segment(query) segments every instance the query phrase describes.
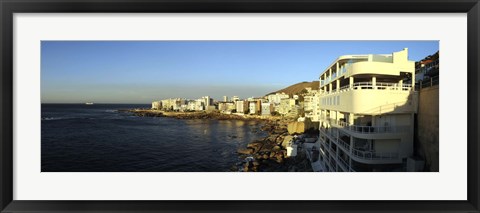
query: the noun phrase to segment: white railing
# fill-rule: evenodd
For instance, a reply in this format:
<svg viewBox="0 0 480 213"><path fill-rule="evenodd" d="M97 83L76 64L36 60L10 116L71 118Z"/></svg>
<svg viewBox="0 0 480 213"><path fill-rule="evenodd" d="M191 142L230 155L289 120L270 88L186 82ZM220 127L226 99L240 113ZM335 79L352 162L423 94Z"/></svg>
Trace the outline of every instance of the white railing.
<svg viewBox="0 0 480 213"><path fill-rule="evenodd" d="M407 125L393 126L370 126L356 125L352 125L346 122L328 118L322 116L319 118L330 123L331 124L343 127L343 129L362 134L372 134L393 133L402 133L409 132L411 128L412 127Z"/></svg>
<svg viewBox="0 0 480 213"><path fill-rule="evenodd" d="M354 148L350 152L350 144L346 142L339 138L336 140L335 136L331 136L327 134L330 138L330 143L333 143L341 148L343 148L346 153L350 153L351 156L354 156L361 159L368 160L375 160L392 159L396 159L399 157L398 153L394 152L383 152L367 151ZM336 152L330 147L331 146L327 147L330 152L330 153L334 154ZM327 133L324 131L326 130L321 128L322 132ZM325 142L324 145L328 145Z"/></svg>
<svg viewBox="0 0 480 213"><path fill-rule="evenodd" d="M344 148L344 149L349 151L346 152L349 152L350 148L350 144L344 141L340 138L338 138L338 144L336 145L340 145L339 146Z"/></svg>
<svg viewBox="0 0 480 213"><path fill-rule="evenodd" d="M405 84L393 83L377 82L374 86L372 82L358 82L351 85L346 85L339 88L338 92L342 92L351 90L366 89L373 89L375 88L379 90L389 90L406 91L410 91L412 88L412 84L408 84L404 83ZM321 93L323 94L327 94L336 93L338 89L334 89L334 90L326 92ZM323 82L322 86L328 83L330 82Z"/></svg>
<svg viewBox="0 0 480 213"><path fill-rule="evenodd" d="M399 156L398 153L394 152L382 152L368 151L364 151L356 149L353 149L352 151L352 155L359 158L367 160L375 160L394 159L398 159Z"/></svg>

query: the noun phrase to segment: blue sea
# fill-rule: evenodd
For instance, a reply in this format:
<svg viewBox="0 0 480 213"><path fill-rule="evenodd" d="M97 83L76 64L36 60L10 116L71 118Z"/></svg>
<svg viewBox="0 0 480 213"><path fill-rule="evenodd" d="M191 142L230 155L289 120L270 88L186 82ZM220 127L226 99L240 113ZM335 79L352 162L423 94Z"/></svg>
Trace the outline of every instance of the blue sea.
<svg viewBox="0 0 480 213"><path fill-rule="evenodd" d="M247 143L263 137L268 134L259 130L261 123L254 121L220 120L182 120L173 118L157 117L139 117L127 112L120 112L119 109L149 108L149 105L97 104L92 105L78 104L42 104L41 133L41 172L223 172L230 171L231 167L241 161L236 152L239 147L245 147Z"/></svg>

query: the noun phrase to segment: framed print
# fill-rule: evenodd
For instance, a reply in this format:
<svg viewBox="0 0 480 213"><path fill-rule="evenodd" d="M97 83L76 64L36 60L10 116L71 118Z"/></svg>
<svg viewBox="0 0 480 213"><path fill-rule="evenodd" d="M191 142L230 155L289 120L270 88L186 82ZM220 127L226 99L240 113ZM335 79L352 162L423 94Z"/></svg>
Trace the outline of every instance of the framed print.
<svg viewBox="0 0 480 213"><path fill-rule="evenodd" d="M166 212L205 211L258 212L283 211L293 212L326 211L352 212L357 211L427 211L478 212L478 1L423 1L401 2L343 1L333 2L319 1L161 1L3 1L1 5L2 52L1 159L1 212L91 211L95 212L150 211Z"/></svg>

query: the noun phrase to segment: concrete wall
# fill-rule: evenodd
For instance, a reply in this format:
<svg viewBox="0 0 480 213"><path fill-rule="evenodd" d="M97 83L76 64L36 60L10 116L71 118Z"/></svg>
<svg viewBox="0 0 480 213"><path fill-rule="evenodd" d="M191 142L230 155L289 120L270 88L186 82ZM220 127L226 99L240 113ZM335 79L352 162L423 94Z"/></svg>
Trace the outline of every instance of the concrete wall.
<svg viewBox="0 0 480 213"><path fill-rule="evenodd" d="M419 156L425 159L425 171L439 172L439 85L431 87L424 88L419 91L419 102L417 118L417 131L415 145L415 153Z"/></svg>

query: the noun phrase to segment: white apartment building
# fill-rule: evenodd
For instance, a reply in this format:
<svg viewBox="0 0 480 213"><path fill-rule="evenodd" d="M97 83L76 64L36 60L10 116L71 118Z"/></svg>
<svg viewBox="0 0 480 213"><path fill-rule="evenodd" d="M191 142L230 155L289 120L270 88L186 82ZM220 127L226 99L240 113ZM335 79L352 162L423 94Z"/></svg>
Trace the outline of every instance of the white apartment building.
<svg viewBox="0 0 480 213"><path fill-rule="evenodd" d="M214 99L210 98L210 96L203 96L202 99L204 99L204 105L206 108L212 105L213 105L213 100Z"/></svg>
<svg viewBox="0 0 480 213"><path fill-rule="evenodd" d="M263 102L261 104L261 115L271 115L272 103L266 102L267 103Z"/></svg>
<svg viewBox="0 0 480 213"><path fill-rule="evenodd" d="M206 109L205 99L204 98L200 98L200 99L195 100L195 111L202 111Z"/></svg>
<svg viewBox="0 0 480 213"><path fill-rule="evenodd" d="M245 113L246 108L245 107L245 103L246 101L241 100L237 100L236 102L235 100L236 108L236 112L239 113Z"/></svg>
<svg viewBox="0 0 480 213"><path fill-rule="evenodd" d="M289 95L284 93L275 93L277 94L272 94L267 96L267 98L270 104L271 103L276 104L276 105L280 104L282 99L288 99L289 97Z"/></svg>
<svg viewBox="0 0 480 213"><path fill-rule="evenodd" d="M161 105L162 107L161 102L162 101L156 101L152 102L152 109L156 109L157 110L161 109Z"/></svg>
<svg viewBox="0 0 480 213"><path fill-rule="evenodd" d="M408 48L404 50L384 55L349 55L341 56L330 65L320 76L320 130L319 139L315 145L320 154L319 160L325 171L339 172L356 171L364 172L371 171L403 171L404 163L408 157L413 156L414 126L414 114L417 108L417 96L413 85L403 83L403 79L410 78L415 82L415 61L408 61Z"/></svg>
<svg viewBox="0 0 480 213"><path fill-rule="evenodd" d="M307 88L308 92L304 97L304 107L305 117L309 118L314 122L319 122L320 120L320 97L318 91L319 90L312 90Z"/></svg>

